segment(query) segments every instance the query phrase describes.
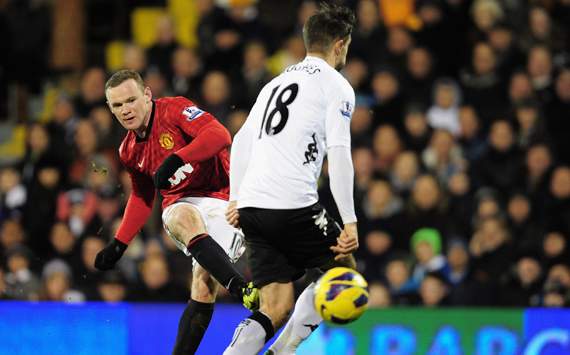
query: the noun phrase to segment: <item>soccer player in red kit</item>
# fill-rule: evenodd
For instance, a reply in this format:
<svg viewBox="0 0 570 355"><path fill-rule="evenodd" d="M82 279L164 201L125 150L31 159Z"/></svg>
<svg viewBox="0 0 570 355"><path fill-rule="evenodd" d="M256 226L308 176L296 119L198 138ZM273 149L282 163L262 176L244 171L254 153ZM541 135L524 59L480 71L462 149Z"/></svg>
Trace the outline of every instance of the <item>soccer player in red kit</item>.
<svg viewBox="0 0 570 355"><path fill-rule="evenodd" d="M242 236L224 220L229 191L229 154L227 148L231 142L229 132L210 114L200 109L191 101L183 97L170 97L153 100L150 88L144 86L141 76L135 71L123 70L116 73L107 81L105 89L108 106L120 123L128 132L119 149L120 158L130 175L133 187L125 209L123 219L114 239L96 256L95 265L100 270L110 270L120 258L135 235L144 225L150 215L157 188L163 196L162 217L164 228L182 251L195 259L191 289L191 299L180 321L174 354L194 354L210 321L217 291L217 281L225 287L248 308L256 308L258 300L257 289L245 281L233 264L244 250Z"/></svg>

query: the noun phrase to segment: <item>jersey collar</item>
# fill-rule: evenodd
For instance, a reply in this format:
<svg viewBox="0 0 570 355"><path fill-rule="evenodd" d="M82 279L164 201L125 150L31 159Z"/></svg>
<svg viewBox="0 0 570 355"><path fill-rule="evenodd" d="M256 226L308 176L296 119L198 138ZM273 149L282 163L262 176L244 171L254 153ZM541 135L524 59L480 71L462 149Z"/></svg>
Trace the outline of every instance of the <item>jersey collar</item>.
<svg viewBox="0 0 570 355"><path fill-rule="evenodd" d="M319 61L327 65L329 65L325 60L319 57L307 55L305 58L305 60L312 60Z"/></svg>
<svg viewBox="0 0 570 355"><path fill-rule="evenodd" d="M136 142L142 142L147 140L150 134L154 118L156 105L154 100L152 100L152 108L151 115L149 121L147 128L146 126L145 134L144 138L139 137L136 133L135 135L136 139Z"/></svg>

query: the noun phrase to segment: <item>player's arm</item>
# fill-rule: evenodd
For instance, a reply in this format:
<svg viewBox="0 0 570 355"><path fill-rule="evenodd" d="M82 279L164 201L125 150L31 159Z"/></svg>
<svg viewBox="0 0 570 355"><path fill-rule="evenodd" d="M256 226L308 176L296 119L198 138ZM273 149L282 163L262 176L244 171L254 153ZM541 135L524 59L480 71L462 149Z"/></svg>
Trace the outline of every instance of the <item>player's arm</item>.
<svg viewBox="0 0 570 355"><path fill-rule="evenodd" d="M350 126L350 121L354 107L354 93L352 89L344 86L343 90L331 91L328 100L327 115L325 123L330 184L331 191L345 227L338 240L338 244L330 248L338 254L335 259L342 258L356 250L358 246L358 239L354 201L354 172L351 153Z"/></svg>
<svg viewBox="0 0 570 355"><path fill-rule="evenodd" d="M154 179L155 186L160 189L166 189L172 187L171 177L175 174L178 169L187 164L192 164L210 159L226 148L231 144L231 137L227 129L209 113L201 112L199 116L190 121L183 117L179 118L179 127L193 138L189 144L175 152L165 159L155 174Z"/></svg>
<svg viewBox="0 0 570 355"><path fill-rule="evenodd" d="M239 227L239 214L237 208L237 201L239 197L239 188L244 178L251 155L252 145L254 137L254 131L251 123L253 120L249 118L255 111L255 105L251 111L250 115L244 124L236 134L232 145L230 159L230 201L226 213L226 219L229 224L237 228Z"/></svg>
<svg viewBox="0 0 570 355"><path fill-rule="evenodd" d="M128 171L132 182L132 191L126 206L122 221L117 231L115 238L101 251L97 255L95 262L95 267L100 270L108 270L112 268L121 257L134 237L142 228L151 214L155 193L155 189L151 179L144 175L134 171Z"/></svg>

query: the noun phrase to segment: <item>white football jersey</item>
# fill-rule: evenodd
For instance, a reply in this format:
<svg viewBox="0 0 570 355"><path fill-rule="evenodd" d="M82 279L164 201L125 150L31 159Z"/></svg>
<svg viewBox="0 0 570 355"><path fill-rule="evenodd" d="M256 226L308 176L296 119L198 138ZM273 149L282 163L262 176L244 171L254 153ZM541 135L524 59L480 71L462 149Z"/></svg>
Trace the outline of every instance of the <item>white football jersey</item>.
<svg viewBox="0 0 570 355"><path fill-rule="evenodd" d="M251 155L241 184L237 193L238 208L253 207L272 209L293 209L306 207L318 202L317 181L321 172L324 157L328 148L335 146L345 146L350 148L350 122L355 103L354 90L345 78L325 61L317 57L308 56L301 62L291 66L265 86L260 93L242 129L250 139ZM239 154L238 150L231 154Z"/></svg>

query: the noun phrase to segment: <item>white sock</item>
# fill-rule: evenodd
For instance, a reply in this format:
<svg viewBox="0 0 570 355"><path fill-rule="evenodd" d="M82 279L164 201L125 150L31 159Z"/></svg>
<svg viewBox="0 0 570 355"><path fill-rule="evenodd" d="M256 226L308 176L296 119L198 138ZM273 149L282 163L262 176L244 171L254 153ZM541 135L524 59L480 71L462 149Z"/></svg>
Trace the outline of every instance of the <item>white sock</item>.
<svg viewBox="0 0 570 355"><path fill-rule="evenodd" d="M323 319L316 311L314 307L314 295L315 283L313 282L308 286L299 297L296 303L294 311L278 339L268 348L276 354L284 355L295 354L296 349L302 341L309 337L312 332L316 329Z"/></svg>
<svg viewBox="0 0 570 355"><path fill-rule="evenodd" d="M269 331L272 332L273 329L270 318L260 312L255 312L250 317L243 320L236 329L230 344L224 352L224 355L254 355L259 353L263 347L267 339L273 336L273 332L269 337L265 328L270 327Z"/></svg>

